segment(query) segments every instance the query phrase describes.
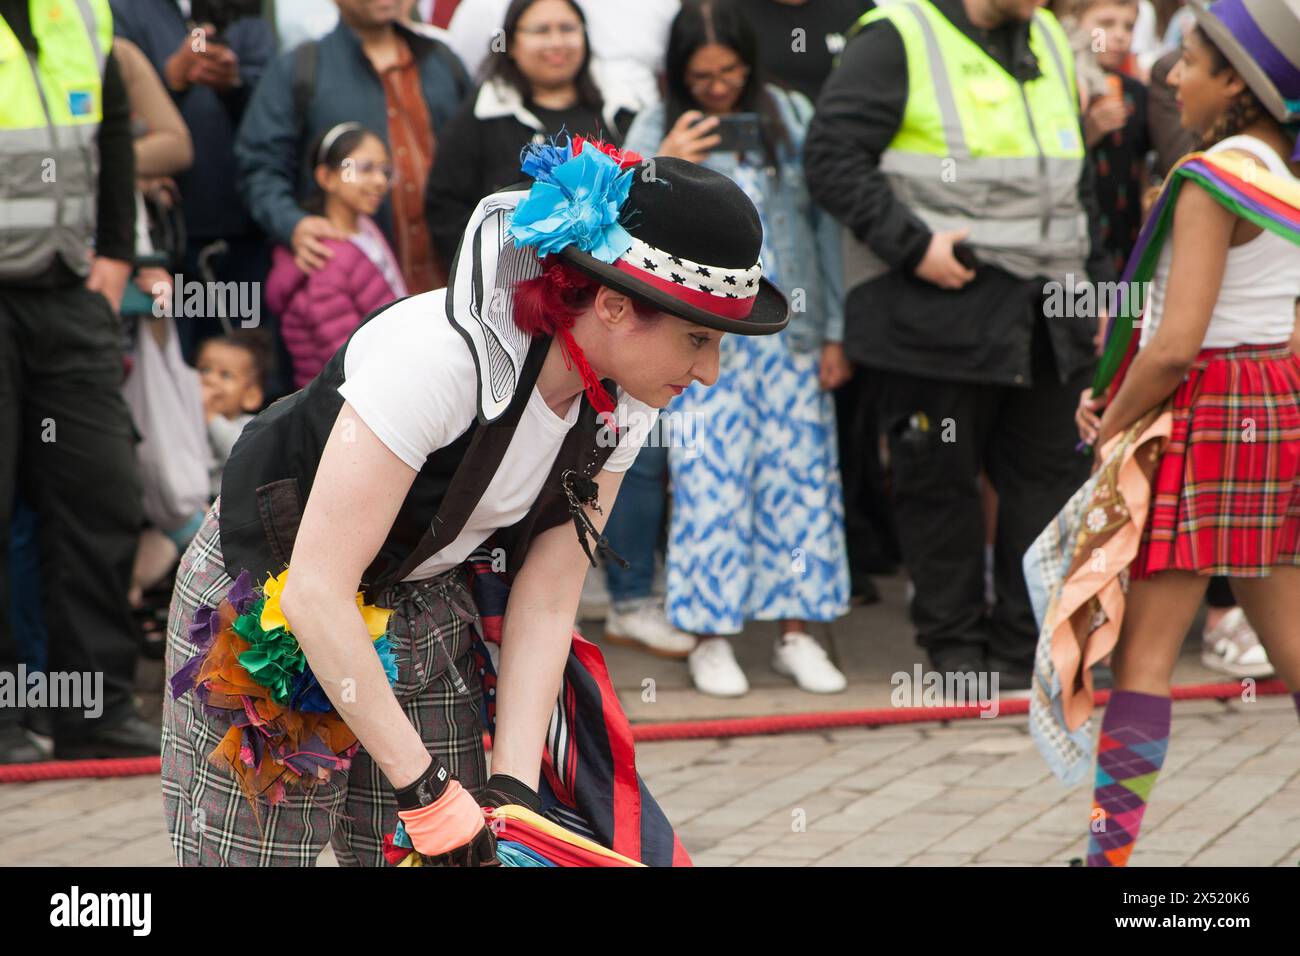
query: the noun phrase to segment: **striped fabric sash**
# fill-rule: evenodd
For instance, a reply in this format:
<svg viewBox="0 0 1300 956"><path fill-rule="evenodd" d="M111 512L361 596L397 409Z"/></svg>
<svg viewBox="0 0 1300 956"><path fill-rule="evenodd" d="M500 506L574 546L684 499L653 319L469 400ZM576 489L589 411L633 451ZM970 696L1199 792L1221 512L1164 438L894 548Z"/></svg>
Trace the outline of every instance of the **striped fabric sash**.
<svg viewBox="0 0 1300 956"><path fill-rule="evenodd" d="M1163 247L1171 231L1176 200L1184 183L1194 181L1235 215L1300 245L1300 185L1274 174L1248 158L1224 153L1212 154L1197 152L1186 155L1172 170L1142 230L1122 276L1120 288L1129 289L1149 281L1154 274ZM1105 349L1093 383L1094 397L1109 392L1113 399L1136 352L1139 336L1135 335L1135 322L1141 313L1128 309L1136 297L1120 295L1120 307L1108 324Z"/></svg>

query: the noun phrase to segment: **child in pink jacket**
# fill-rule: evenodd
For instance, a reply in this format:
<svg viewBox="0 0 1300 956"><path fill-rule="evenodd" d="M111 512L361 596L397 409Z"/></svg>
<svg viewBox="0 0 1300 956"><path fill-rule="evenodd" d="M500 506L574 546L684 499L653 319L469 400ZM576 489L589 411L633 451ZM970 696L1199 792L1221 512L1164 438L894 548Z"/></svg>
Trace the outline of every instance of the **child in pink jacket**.
<svg viewBox="0 0 1300 956"><path fill-rule="evenodd" d="M379 137L355 122L335 125L318 139L311 149L317 191L302 204L307 213L325 218L340 238L322 240L330 255L319 268L306 273L296 262L291 248L275 247L265 295L270 309L279 316L281 334L293 362L295 387L301 388L317 375L327 361L372 310L408 293L396 259L379 228L371 218L389 190L393 172L386 147Z"/></svg>

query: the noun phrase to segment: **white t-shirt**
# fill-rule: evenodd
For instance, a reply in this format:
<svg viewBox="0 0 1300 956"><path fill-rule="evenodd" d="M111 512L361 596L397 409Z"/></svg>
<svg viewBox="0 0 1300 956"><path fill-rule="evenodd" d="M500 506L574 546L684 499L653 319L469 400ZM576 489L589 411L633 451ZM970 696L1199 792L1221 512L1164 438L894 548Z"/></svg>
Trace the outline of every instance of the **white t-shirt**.
<svg viewBox="0 0 1300 956"><path fill-rule="evenodd" d="M445 289L409 297L385 310L356 332L345 354L344 381L338 390L368 427L402 461L418 472L431 453L452 443L472 426L477 414L477 377L472 353L464 339L445 317ZM422 564L404 580L419 580L441 573L461 562L494 531L510 526L525 516L542 488L569 428L577 421L582 395L576 396L563 420L555 415L535 386L499 469L456 540ZM618 389L618 422L627 424L621 439L604 464L604 471L623 472L631 466L659 412Z"/></svg>

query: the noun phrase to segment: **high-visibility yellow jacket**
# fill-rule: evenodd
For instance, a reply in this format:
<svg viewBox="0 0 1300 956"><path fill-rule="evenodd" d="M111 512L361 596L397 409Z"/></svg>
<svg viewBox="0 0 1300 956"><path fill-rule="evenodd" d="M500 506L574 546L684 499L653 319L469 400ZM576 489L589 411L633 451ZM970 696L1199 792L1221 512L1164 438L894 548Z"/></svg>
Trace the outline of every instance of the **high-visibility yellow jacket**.
<svg viewBox="0 0 1300 956"><path fill-rule="evenodd" d="M24 49L8 23L0 16L0 282L41 274L58 255L79 275L88 273L87 253L94 234L99 161L96 137L102 117L102 83L105 63L112 44L112 22L108 0L30 0L31 26L39 46L39 56Z"/></svg>
<svg viewBox="0 0 1300 956"><path fill-rule="evenodd" d="M880 167L896 196L934 232L969 227L969 241L981 262L996 265L1021 278L1086 276L1085 262L1090 248L1088 218L1079 198L1079 178L1084 173L1086 154L1080 130L1072 51L1064 31L1049 11L1036 11L1030 27L1030 47L1039 64L1041 76L1021 84L927 0L908 0L874 9L859 20L857 29L881 19L890 20L903 41L908 67L908 96L900 128L880 159ZM888 271L887 265L852 235L846 237L846 287L851 287Z"/></svg>

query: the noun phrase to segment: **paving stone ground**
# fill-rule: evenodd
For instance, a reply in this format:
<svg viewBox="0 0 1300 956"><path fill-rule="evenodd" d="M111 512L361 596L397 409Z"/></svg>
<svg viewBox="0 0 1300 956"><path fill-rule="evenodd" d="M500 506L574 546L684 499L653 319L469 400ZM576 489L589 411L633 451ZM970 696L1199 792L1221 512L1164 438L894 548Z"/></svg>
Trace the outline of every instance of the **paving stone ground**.
<svg viewBox="0 0 1300 956"><path fill-rule="evenodd" d="M1029 738L1024 717L761 737L645 743L638 746L639 767L698 866L1064 865L1085 852L1090 790L1087 785L1068 790L1051 777ZM1300 726L1289 698L1265 697L1253 703L1205 701L1176 703L1172 743L1165 769L1158 781L1132 865L1295 866L1300 862ZM165 831L157 777L0 785L0 865L174 865ZM327 850L320 863L332 866L334 856Z"/></svg>
<svg viewBox="0 0 1300 956"><path fill-rule="evenodd" d="M638 744L638 766L698 866L1064 865L1085 853L1091 784L1066 789L1051 776L1029 737L1025 717L845 729L823 733ZM1176 702L1169 756L1154 793L1131 865L1296 866L1300 861L1300 724L1289 696ZM766 659L775 628L756 624L736 641L737 654L755 689L747 697L730 701L705 698L691 690L683 661L665 661L622 648L607 648L607 658L624 707L636 722L889 706L892 673L909 672L918 656L909 636L901 579L882 579L882 603L854 611L823 635L851 682L847 693L826 697L804 694L769 669ZM0 865L175 865L164 827L157 777L0 785ZM1200 667L1198 640L1192 635L1175 676L1181 684L1225 680ZM160 667L141 667L141 697L157 712ZM587 621L583 632L599 641L599 623ZM320 864L334 865L333 853L326 849Z"/></svg>

